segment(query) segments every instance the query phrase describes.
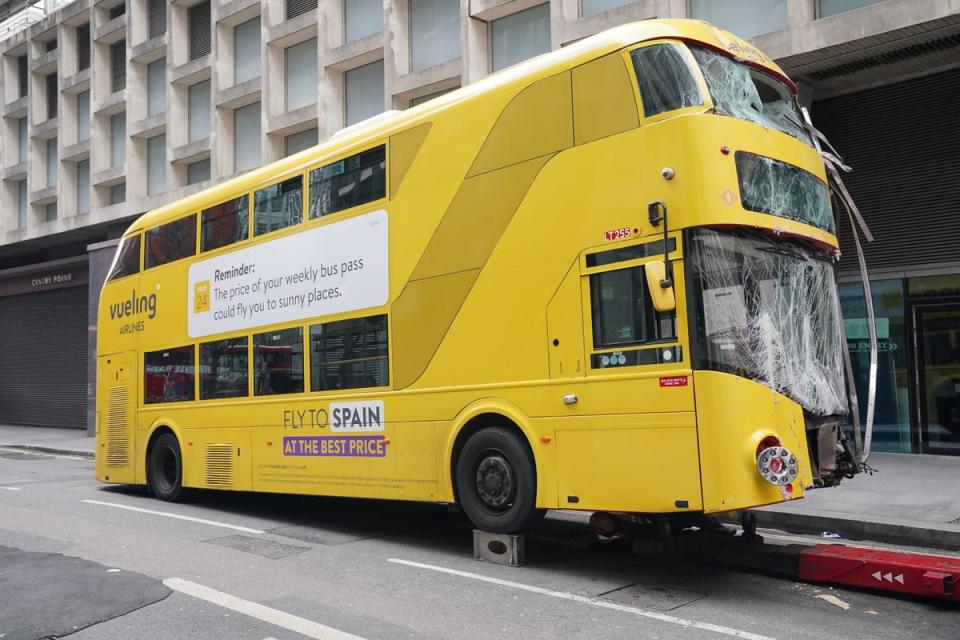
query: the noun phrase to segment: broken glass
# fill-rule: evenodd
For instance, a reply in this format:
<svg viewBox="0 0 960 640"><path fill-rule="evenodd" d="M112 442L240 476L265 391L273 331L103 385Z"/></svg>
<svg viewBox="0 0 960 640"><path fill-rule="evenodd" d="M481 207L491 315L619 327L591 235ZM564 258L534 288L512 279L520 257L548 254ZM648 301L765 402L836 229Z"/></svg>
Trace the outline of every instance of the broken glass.
<svg viewBox="0 0 960 640"><path fill-rule="evenodd" d="M812 225L831 233L835 233L835 223L827 185L815 176L793 165L759 155L738 151L735 155L742 206L747 210L774 215Z"/></svg>
<svg viewBox="0 0 960 640"><path fill-rule="evenodd" d="M631 55L638 80L645 116L649 117L661 113L685 107L700 105L703 101L691 70L679 45L671 44L658 44L634 50Z"/></svg>
<svg viewBox="0 0 960 640"><path fill-rule="evenodd" d="M777 130L792 136L812 146L811 140L798 111L791 91L786 85L772 77L718 53L701 47L690 47L701 68L717 112Z"/></svg>
<svg viewBox="0 0 960 640"><path fill-rule="evenodd" d="M844 415L847 411L844 389L839 305L832 265L827 256L799 242L773 239L755 231L723 232L699 228L691 234L690 267L698 295L693 300L700 305L696 338L699 343L700 368L723 371L751 379L791 398L811 414L819 416Z"/></svg>

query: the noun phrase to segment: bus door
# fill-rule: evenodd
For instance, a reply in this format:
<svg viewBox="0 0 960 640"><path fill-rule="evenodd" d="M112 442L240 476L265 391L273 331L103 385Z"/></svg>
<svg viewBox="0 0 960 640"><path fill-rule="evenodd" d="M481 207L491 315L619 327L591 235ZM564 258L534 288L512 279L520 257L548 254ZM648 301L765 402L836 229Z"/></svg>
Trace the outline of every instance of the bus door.
<svg viewBox="0 0 960 640"><path fill-rule="evenodd" d="M582 316L581 311L582 307L580 277L578 260L573 263L548 304L547 313L547 321L550 374L551 378L583 378L585 374Z"/></svg>
<svg viewBox="0 0 960 640"><path fill-rule="evenodd" d="M112 482L135 483L135 466L134 461L136 426L137 352L129 351L99 357L97 364L97 412L96 419L97 477Z"/></svg>

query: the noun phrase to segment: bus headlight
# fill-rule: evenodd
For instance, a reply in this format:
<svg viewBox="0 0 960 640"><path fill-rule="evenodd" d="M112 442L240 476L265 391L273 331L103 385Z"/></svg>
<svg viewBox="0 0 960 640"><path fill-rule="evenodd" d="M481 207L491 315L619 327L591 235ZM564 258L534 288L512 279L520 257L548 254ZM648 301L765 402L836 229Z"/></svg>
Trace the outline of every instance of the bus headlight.
<svg viewBox="0 0 960 640"><path fill-rule="evenodd" d="M796 479L799 469L798 461L795 455L786 448L779 446L764 448L760 453L757 460L757 469L763 479L776 486L784 486Z"/></svg>

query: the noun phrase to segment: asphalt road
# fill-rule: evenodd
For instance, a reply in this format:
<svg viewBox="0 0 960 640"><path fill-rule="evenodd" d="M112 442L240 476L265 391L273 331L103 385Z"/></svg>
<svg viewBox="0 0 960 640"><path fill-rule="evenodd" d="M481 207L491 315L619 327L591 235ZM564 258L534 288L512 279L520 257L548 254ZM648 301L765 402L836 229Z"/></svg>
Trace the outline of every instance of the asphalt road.
<svg viewBox="0 0 960 640"><path fill-rule="evenodd" d="M960 638L960 608L928 602L798 583L779 578L690 563L634 556L620 545L596 545L578 518L548 517L543 532L527 543L527 567L513 568L473 560L471 529L462 517L432 505L225 493L199 493L187 504L165 504L136 489L103 486L94 481L92 461L0 450L0 640L64 637L83 639L290 639L511 638L749 639Z"/></svg>

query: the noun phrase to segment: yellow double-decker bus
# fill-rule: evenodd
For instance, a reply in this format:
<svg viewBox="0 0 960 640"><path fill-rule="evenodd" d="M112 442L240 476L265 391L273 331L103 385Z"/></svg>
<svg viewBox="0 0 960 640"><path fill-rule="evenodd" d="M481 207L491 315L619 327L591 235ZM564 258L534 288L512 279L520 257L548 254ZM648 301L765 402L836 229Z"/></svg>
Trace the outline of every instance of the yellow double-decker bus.
<svg viewBox="0 0 960 640"><path fill-rule="evenodd" d="M777 66L754 46L705 22L654 20L622 26L526 62L407 111L384 115L343 131L324 143L143 215L124 234L99 301L96 477L103 482L147 484L159 499L176 500L185 487L458 503L479 529L495 532L525 531L549 508L652 514L711 514L798 498L811 486L833 484L858 468L840 428L846 414L839 307L833 270L838 248L824 165L797 111L794 87Z"/></svg>

